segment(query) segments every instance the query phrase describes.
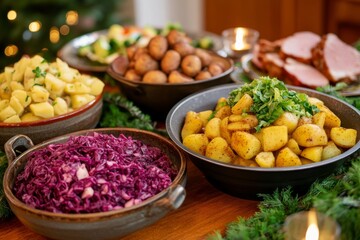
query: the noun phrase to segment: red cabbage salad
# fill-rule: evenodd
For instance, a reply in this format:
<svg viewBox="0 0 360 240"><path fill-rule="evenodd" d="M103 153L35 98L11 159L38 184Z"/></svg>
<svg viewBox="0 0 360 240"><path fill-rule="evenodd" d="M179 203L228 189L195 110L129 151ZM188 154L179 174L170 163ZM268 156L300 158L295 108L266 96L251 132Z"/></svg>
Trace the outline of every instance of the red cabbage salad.
<svg viewBox="0 0 360 240"><path fill-rule="evenodd" d="M31 153L24 169L16 178L13 189L15 196L29 206L38 209L56 213L88 213L103 212L133 206L155 195L170 186L177 173L168 156L162 152L159 148L147 145L140 141L127 137L122 134L118 137L108 134L95 133L90 136L72 136L64 143L52 144Z"/></svg>

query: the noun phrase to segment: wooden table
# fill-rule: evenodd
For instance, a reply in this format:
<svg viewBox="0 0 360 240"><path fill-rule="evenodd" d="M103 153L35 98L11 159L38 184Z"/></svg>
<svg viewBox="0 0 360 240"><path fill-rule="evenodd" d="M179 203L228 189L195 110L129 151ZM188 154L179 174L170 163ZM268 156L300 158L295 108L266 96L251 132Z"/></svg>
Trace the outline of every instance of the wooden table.
<svg viewBox="0 0 360 240"><path fill-rule="evenodd" d="M151 240L156 239L179 240L184 239L188 240L193 239L204 239L216 230L223 232L227 224L236 220L238 216L249 217L254 214L257 209L258 201L248 200L236 198L221 192L210 185L200 171L189 161L188 164L188 179L186 187L187 196L182 206L177 210L172 212L154 224L125 237L126 240ZM19 222L15 216L10 219L0 221L0 238L11 240L42 240L47 239L28 229Z"/></svg>

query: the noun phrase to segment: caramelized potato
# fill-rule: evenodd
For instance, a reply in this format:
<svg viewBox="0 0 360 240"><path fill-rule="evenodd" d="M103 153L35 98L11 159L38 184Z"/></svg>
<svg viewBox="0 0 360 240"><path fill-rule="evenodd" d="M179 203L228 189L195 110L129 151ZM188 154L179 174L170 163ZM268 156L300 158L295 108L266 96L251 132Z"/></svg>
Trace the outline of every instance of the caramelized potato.
<svg viewBox="0 0 360 240"><path fill-rule="evenodd" d="M178 69L180 65L181 59L181 57L179 53L174 50L168 50L165 54L161 61L160 66L161 64L161 68L166 74L170 73L170 72Z"/></svg>
<svg viewBox="0 0 360 240"><path fill-rule="evenodd" d="M146 83L165 83L167 82L167 78L166 74L159 70L150 70L152 71L148 71L143 77L143 79L142 81Z"/></svg>
<svg viewBox="0 0 360 240"><path fill-rule="evenodd" d="M148 48L150 56L156 60L158 60L162 59L166 52L168 48L168 44L167 40L164 36L158 35L152 38L151 38L148 44Z"/></svg>
<svg viewBox="0 0 360 240"><path fill-rule="evenodd" d="M182 70L187 76L194 77L201 71L201 62L200 58L195 55L188 55L182 60L181 64L181 68Z"/></svg>

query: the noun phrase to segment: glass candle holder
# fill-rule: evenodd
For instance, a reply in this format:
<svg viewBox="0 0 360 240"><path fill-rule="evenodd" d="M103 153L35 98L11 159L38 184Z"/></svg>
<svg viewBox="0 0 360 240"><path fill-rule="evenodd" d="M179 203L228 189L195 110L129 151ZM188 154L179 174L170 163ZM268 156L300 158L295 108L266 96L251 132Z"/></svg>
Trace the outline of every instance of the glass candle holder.
<svg viewBox="0 0 360 240"><path fill-rule="evenodd" d="M340 239L341 229L337 222L333 219L325 215L314 210L304 211L296 213L291 215L286 218L284 226L285 238L287 240L336 240Z"/></svg>
<svg viewBox="0 0 360 240"><path fill-rule="evenodd" d="M227 55L228 56L232 58L239 58L244 55L252 51L253 48L257 42L259 37L259 33L258 31L253 29L240 27L235 27L237 28L231 28L227 29L222 32L222 35L224 50Z"/></svg>

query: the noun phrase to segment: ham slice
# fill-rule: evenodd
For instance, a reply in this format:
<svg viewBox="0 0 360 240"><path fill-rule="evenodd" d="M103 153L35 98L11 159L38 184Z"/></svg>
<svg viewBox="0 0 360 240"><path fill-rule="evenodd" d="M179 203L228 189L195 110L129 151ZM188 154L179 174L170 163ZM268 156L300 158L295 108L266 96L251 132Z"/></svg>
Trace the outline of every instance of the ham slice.
<svg viewBox="0 0 360 240"><path fill-rule="evenodd" d="M263 64L269 75L274 77L281 78L283 74L283 68L285 64L284 60L282 59L278 53L265 53L263 57Z"/></svg>
<svg viewBox="0 0 360 240"><path fill-rule="evenodd" d="M358 80L360 76L360 53L356 49L340 40L335 34L329 33L323 37L321 42L313 50L313 64L328 78L333 82L344 81L349 82Z"/></svg>
<svg viewBox="0 0 360 240"><path fill-rule="evenodd" d="M318 35L314 33L306 31L302 32L298 32L284 39L281 45L281 54L283 59L290 57L307 64L312 62L312 54L311 50L321 41L321 37Z"/></svg>
<svg viewBox="0 0 360 240"><path fill-rule="evenodd" d="M317 87L324 86L328 84L329 84L329 80L320 72L315 68L313 66L302 63L290 58L287 58L284 67L284 73L286 77L286 82L290 82L295 85L304 86L315 89Z"/></svg>

